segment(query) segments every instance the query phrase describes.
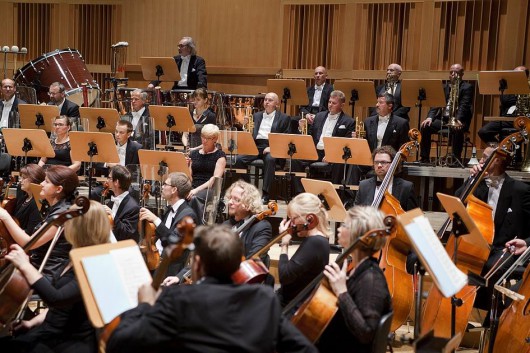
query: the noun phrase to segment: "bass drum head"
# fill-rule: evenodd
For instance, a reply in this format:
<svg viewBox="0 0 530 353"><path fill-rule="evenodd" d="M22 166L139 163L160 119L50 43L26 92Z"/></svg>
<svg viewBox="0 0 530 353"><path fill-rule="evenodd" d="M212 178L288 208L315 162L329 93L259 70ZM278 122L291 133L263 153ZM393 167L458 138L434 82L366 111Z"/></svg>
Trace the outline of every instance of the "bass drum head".
<svg viewBox="0 0 530 353"><path fill-rule="evenodd" d="M23 85L33 87L37 93L37 98L40 103L48 103L50 99L48 95L49 86L55 82L62 83L65 87L65 92L68 99L79 105L83 104L82 84L87 84L89 105L92 105L99 95L99 86L87 68L81 54L76 49L65 49L54 51L43 55L31 61L21 68L15 75L14 79L17 85Z"/></svg>

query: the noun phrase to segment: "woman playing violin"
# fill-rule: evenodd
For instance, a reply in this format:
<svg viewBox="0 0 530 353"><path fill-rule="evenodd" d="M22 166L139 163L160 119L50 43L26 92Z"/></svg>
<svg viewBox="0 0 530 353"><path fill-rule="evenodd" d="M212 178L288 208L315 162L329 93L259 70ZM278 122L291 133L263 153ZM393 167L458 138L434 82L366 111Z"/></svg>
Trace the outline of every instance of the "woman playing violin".
<svg viewBox="0 0 530 353"><path fill-rule="evenodd" d="M283 220L280 224L279 231L282 232L292 226L310 223L310 217L316 217L316 226L311 229L298 232L297 236L303 238L302 242L297 250L289 260L288 255L288 248L292 237L289 233L283 237L281 241L281 252L278 265L278 274L281 287L278 292L282 305L285 306L317 276L323 271L329 260L330 249L327 237L329 236L329 223L327 219L327 213L318 197L312 194L307 193L303 193L296 196L289 204L287 210L288 219Z"/></svg>
<svg viewBox="0 0 530 353"><path fill-rule="evenodd" d="M42 183L45 177L45 173L43 169L36 164L28 164L20 169L20 187L17 191L17 194L15 210L13 214L14 218L18 220L21 229L22 229L27 233L32 233L35 228L42 220L41 214L33 197L30 187L30 183L38 184Z"/></svg>
<svg viewBox="0 0 530 353"><path fill-rule="evenodd" d="M47 201L50 207L44 220L45 222L55 215L61 213L69 208L74 197L74 193L79 183L76 173L71 169L65 166L50 166L46 171L46 176L42 184L42 189L39 196ZM57 268L69 260L69 252L71 247L62 234L58 240L47 261L43 271L46 274L50 274ZM48 243L52 240L56 233L58 228L52 225L46 232L35 244L31 250L31 262L36 267L40 266L48 249ZM4 223L12 238L22 247L30 240L31 236L15 222L6 210L0 208L0 220ZM38 230L39 224L34 231Z"/></svg>
<svg viewBox="0 0 530 353"><path fill-rule="evenodd" d="M17 338L5 339L2 346L6 352L21 352L92 353L97 351L96 333L88 319L77 280L71 262L66 263L55 271L51 277L44 277L31 263L29 258L19 245L12 245L10 253L6 256L24 276L30 285L49 307L48 311L43 311L30 320L24 320L12 326ZM101 204L91 200L89 209L85 215L68 220L65 224L65 236L67 241L74 248L107 243L109 239L110 227L107 216Z"/></svg>
<svg viewBox="0 0 530 353"><path fill-rule="evenodd" d="M377 260L372 255L383 247L385 238L377 238L366 246L362 245L353 251L352 256L353 269L348 270L348 261L344 262L342 269L335 263L326 266L324 273L328 279L331 287L338 299L338 311L321 337L318 347L321 353L326 352L371 352L371 347L375 332L381 317L392 310L391 298L384 275L378 264ZM371 230L384 228L384 214L375 208L367 206L356 206L348 211L346 219L337 232L339 244L344 248L348 247L359 237Z"/></svg>

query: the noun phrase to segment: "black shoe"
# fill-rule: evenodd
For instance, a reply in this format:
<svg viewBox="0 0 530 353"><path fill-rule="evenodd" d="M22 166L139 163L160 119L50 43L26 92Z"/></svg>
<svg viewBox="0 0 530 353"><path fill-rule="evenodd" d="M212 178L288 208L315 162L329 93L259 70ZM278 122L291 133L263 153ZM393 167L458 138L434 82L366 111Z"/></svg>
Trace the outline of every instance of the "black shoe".
<svg viewBox="0 0 530 353"><path fill-rule="evenodd" d="M270 199L268 195L264 195L261 199L262 203L263 204L265 205L269 203Z"/></svg>

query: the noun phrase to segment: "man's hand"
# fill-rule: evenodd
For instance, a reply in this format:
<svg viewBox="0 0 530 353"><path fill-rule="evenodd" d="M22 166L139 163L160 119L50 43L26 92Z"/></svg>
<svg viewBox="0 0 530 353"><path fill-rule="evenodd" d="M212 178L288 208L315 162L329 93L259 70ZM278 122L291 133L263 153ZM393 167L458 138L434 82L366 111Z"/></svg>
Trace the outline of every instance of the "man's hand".
<svg viewBox="0 0 530 353"><path fill-rule="evenodd" d="M430 118L426 118L421 124L421 128L423 128L431 125L432 123L432 119Z"/></svg>

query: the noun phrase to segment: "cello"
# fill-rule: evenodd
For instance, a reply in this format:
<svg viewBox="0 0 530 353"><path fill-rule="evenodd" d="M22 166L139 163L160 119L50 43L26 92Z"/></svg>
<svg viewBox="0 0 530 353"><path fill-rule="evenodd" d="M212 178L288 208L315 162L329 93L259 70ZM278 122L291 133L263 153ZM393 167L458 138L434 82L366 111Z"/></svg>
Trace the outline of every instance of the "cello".
<svg viewBox="0 0 530 353"><path fill-rule="evenodd" d="M5 263L0 269L0 325L5 326L12 321L26 300L30 291L29 285L25 278L15 267L12 263ZM43 224L32 236L23 249L26 252L43 236L50 227L55 226L60 226L66 221L75 217L80 216L87 212L90 206L90 201L85 197L78 197L75 201L76 209L68 210L60 214L53 216L48 222Z"/></svg>
<svg viewBox="0 0 530 353"><path fill-rule="evenodd" d="M392 299L394 308L394 313L390 330L395 331L406 321L412 308L413 302L413 277L406 272L406 258L411 246L407 236L402 227L400 226L393 231L385 245L381 250L380 261L380 268L383 270ZM374 198L371 206L378 208L386 214L396 216L404 213L399 201L387 190L395 172L400 164L402 158L406 159L410 154L413 149L418 147L421 139L421 133L416 129L411 129L409 132L410 141L404 144L396 154L382 183L378 192Z"/></svg>
<svg viewBox="0 0 530 353"><path fill-rule="evenodd" d="M312 342L316 342L329 324L338 310L338 300L331 289L327 280L322 272L301 291L283 310L283 315L289 315L301 302L302 304L295 312L291 318L291 322ZM387 236L395 230L396 220L394 216L386 216L384 220L385 228L372 230L367 232L355 240L336 260L337 265L342 266L342 264L355 249L362 244L368 246L377 237L382 237Z"/></svg>
<svg viewBox="0 0 530 353"><path fill-rule="evenodd" d="M157 248L155 244L156 240L155 235L156 228L154 224L145 220L143 220L138 223L138 229L140 236L140 248L145 258L147 266L150 271L156 270L159 265L160 261L160 255ZM142 203L141 207L145 207L147 201L151 190L151 185L147 183L143 184Z"/></svg>
<svg viewBox="0 0 530 353"><path fill-rule="evenodd" d="M0 266L5 265L6 261L4 258L7 254L11 245L17 243L12 237L2 221L0 221ZM11 176L9 181L6 185L0 207L4 208L10 215L14 215L16 204L16 198L10 197L8 195L9 189L14 181L15 180L13 176ZM1 180L2 185L0 188L4 187L3 186L4 180Z"/></svg>
<svg viewBox="0 0 530 353"><path fill-rule="evenodd" d="M195 224L193 220L190 216L185 216L177 225L178 232L181 236L180 240L174 244L170 244L164 248L163 256L159 266L156 271L151 285L155 290L159 290L162 283L167 273L170 264L174 261L181 257L185 250L193 247L192 242L195 228ZM100 336L99 347L99 352L104 353L107 343L115 329L117 328L121 321L121 317L119 315L104 327Z"/></svg>
<svg viewBox="0 0 530 353"><path fill-rule="evenodd" d="M467 325L469 316L473 307L477 290L477 286L467 285L452 298L445 298L436 286L432 287L424 305L421 333L424 334L434 329L436 336L450 338L453 330L447 323L451 321L452 301L457 307L454 328L455 334L464 332ZM484 238L491 245L494 226L491 208L472 195L474 191L495 159L499 157L504 157L515 154L516 145L525 139L525 132L517 132L505 138L489 157L484 164L481 171L468 180L460 197L463 202L467 204L467 209ZM446 250L450 257L454 257L455 247L457 248L456 261L457 266L462 272L480 274L490 252L474 245L462 237L457 238L452 234L447 242ZM449 218L439 231L438 236L442 237L450 221Z"/></svg>

